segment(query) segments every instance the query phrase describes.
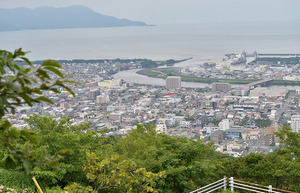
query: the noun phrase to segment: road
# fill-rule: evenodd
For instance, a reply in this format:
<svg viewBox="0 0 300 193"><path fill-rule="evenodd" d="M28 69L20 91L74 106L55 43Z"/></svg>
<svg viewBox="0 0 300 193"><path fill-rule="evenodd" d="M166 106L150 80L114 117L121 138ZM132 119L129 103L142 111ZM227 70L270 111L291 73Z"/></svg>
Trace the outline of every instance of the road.
<svg viewBox="0 0 300 193"><path fill-rule="evenodd" d="M249 144L249 151L247 152L252 153L256 153L257 149L261 147L265 147L264 142L265 129L260 129L261 134L259 139L257 140L250 140L248 146Z"/></svg>
<svg viewBox="0 0 300 193"><path fill-rule="evenodd" d="M283 114L290 105L291 103L291 101L293 98L295 94L295 92L291 91L289 91L289 94L286 100L283 100L283 103L281 108L276 111L275 118L274 117L272 125L275 125L278 121L280 119L282 112Z"/></svg>
<svg viewBox="0 0 300 193"><path fill-rule="evenodd" d="M260 139L256 140L253 140L249 141L249 153L255 153L259 150L258 149L270 148L266 146L265 145L264 143L265 129L260 129L261 133L261 135ZM291 104L291 102L296 92L290 91L288 96L287 99L283 100L283 103L280 109L278 109L273 120L272 125L276 125L280 118L282 113L286 111L286 110Z"/></svg>

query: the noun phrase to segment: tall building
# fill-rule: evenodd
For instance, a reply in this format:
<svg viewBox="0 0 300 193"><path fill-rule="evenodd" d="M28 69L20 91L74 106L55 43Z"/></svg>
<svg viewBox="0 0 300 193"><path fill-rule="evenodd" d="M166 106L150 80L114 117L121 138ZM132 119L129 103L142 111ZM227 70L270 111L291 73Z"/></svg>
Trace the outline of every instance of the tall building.
<svg viewBox="0 0 300 193"><path fill-rule="evenodd" d="M270 134L266 134L265 137L265 145L268 146L275 144L274 143L274 135Z"/></svg>
<svg viewBox="0 0 300 193"><path fill-rule="evenodd" d="M100 90L92 90L88 92L88 98L92 100L96 100L96 98L99 94L100 96Z"/></svg>
<svg viewBox="0 0 300 193"><path fill-rule="evenodd" d="M101 95L97 96L96 101L97 104L105 103L109 103L110 101L109 95L102 93Z"/></svg>
<svg viewBox="0 0 300 193"><path fill-rule="evenodd" d="M168 119L162 118L160 119L158 119L156 126L156 131L159 133L163 133L167 134L167 129L166 120Z"/></svg>
<svg viewBox="0 0 300 193"><path fill-rule="evenodd" d="M166 88L169 89L180 89L181 87L181 77L177 76L168 76L166 79Z"/></svg>
<svg viewBox="0 0 300 193"><path fill-rule="evenodd" d="M216 92L217 91L222 91L227 92L231 90L231 84L227 83L212 83L212 91Z"/></svg>
<svg viewBox="0 0 300 193"><path fill-rule="evenodd" d="M269 138L273 140L273 143L275 143L275 145L279 145L280 143L280 138L274 134L276 133L274 132L278 132L280 130L280 126L277 124L273 125L275 126L267 127L265 131L266 136L268 135L272 135L272 137L269 136L265 138L267 142L267 139ZM267 144L269 143L265 143Z"/></svg>
<svg viewBox="0 0 300 193"><path fill-rule="evenodd" d="M293 132L299 132L300 130L300 115L293 115L291 118L291 127Z"/></svg>

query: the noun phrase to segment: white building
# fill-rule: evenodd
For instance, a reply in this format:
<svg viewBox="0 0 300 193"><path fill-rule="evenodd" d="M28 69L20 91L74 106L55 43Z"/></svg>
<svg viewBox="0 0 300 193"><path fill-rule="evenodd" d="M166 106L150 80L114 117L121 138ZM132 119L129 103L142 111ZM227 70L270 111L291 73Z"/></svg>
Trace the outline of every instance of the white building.
<svg viewBox="0 0 300 193"><path fill-rule="evenodd" d="M291 127L293 132L299 132L300 128L300 115L293 115L291 118Z"/></svg>
<svg viewBox="0 0 300 193"><path fill-rule="evenodd" d="M156 129L157 133L163 133L167 134L167 129L166 120L168 119L162 118L160 120L159 118L157 122Z"/></svg>
<svg viewBox="0 0 300 193"><path fill-rule="evenodd" d="M191 126L191 122L189 121L187 121L183 120L185 121L180 121L179 124L180 127L183 128L189 128Z"/></svg>
<svg viewBox="0 0 300 193"><path fill-rule="evenodd" d="M104 103L109 103L110 101L109 95L102 93L101 95L96 97L96 102L97 104Z"/></svg>
<svg viewBox="0 0 300 193"><path fill-rule="evenodd" d="M219 125L220 130L224 130L223 131L230 129L230 126L229 119L223 119L219 124Z"/></svg>

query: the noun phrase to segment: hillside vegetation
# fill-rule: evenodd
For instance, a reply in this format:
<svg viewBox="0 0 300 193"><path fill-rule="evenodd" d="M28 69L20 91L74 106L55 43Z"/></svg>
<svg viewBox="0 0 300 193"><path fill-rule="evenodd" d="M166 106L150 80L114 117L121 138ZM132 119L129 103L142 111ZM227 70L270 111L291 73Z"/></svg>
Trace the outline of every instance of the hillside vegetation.
<svg viewBox="0 0 300 193"><path fill-rule="evenodd" d="M1 162L1 173L6 174L0 176L0 183L15 188L35 188L33 183L30 179L31 175L35 176L43 189L52 192L56 189L64 189L73 192L81 189L98 192L188 192L195 189L199 186L203 186L219 179L225 175L252 182L290 190L300 192L299 181L300 177L299 146L299 134L293 133L286 128L282 131L288 136L285 147L274 153L265 154L252 154L239 158L233 158L215 151L213 144L188 139L184 137L173 137L163 134L156 134L153 125L138 125L137 129L133 129L127 137L123 138L115 136L105 137L103 131L92 131L82 132L90 126L88 124L73 126L67 117L57 121L50 117L41 117L33 115L27 120L36 136L37 142L24 143L20 142L20 145L30 147L33 164L30 175L26 175L26 170L22 165L10 167ZM1 150L1 161L7 155L6 151Z"/></svg>

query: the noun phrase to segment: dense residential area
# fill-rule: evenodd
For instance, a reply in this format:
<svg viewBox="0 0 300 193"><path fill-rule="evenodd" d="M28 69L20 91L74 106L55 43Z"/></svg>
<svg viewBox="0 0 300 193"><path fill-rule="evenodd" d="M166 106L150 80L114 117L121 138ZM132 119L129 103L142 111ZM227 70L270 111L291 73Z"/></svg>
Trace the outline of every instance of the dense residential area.
<svg viewBox="0 0 300 193"><path fill-rule="evenodd" d="M54 105L43 103L32 106L18 107L16 114L7 114L6 116L16 128L27 127L26 118L32 114L52 116L57 119L61 117L70 117L70 121L75 125L86 122L93 123L89 129L96 130L102 130L107 129L106 136L126 136L128 132L138 124L155 124L157 132L168 134L172 136L183 136L196 140L213 141L217 151L237 157L252 153L266 153L275 151L280 145L280 140L275 134L284 125L291 125L293 132L298 132L299 118L299 106L300 90L283 87L264 87L260 85L251 86L251 83L238 86L228 83L217 82L202 88L187 88L181 87L181 78L178 74L195 75L194 72L199 72L198 76L202 77L200 71L216 79L231 78L226 75L219 76L217 72L225 74L231 72L234 79L252 78L259 80L268 78L297 79L298 67L300 62L292 64L286 62L295 61L286 57L283 64L272 58L265 62L259 58L249 64L243 58L243 54L235 55L231 54L227 61L222 62L225 66L216 67L217 62L210 65L204 64L196 68L184 68L179 71L167 71L169 76L165 77L166 86L146 85L129 82L112 78L118 71L142 68L143 61L115 60L92 61L88 63L84 61L63 61L63 73L72 75L72 80L81 84L72 85L72 89L77 94L76 98L66 92L59 93L48 92L44 95L55 101ZM233 71L231 65L235 66ZM242 67L236 68L237 65Z"/></svg>

